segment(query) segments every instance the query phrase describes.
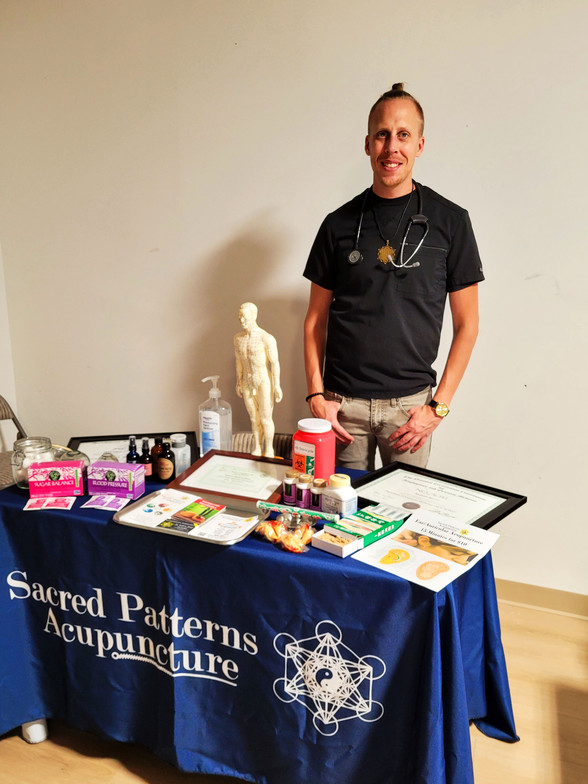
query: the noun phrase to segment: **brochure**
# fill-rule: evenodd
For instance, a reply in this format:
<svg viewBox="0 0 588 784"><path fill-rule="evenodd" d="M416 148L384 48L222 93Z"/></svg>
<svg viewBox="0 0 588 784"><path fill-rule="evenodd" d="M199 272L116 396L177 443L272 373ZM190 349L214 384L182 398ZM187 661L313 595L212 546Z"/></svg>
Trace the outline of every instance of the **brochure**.
<svg viewBox="0 0 588 784"><path fill-rule="evenodd" d="M114 515L115 522L149 530L180 535L199 540L224 545L230 545L240 541L252 531L259 519L257 514L252 515L214 503L195 495L168 487L162 490L154 492Z"/></svg>
<svg viewBox="0 0 588 784"><path fill-rule="evenodd" d="M172 520L191 524L193 526L199 525L209 520L216 515L226 509L225 505L215 503L198 498L171 516Z"/></svg>
<svg viewBox="0 0 588 784"><path fill-rule="evenodd" d="M461 524L452 519L430 512L421 512L409 517L397 531L352 555L357 560L437 592L467 571L488 552L499 537L499 535L475 526Z"/></svg>

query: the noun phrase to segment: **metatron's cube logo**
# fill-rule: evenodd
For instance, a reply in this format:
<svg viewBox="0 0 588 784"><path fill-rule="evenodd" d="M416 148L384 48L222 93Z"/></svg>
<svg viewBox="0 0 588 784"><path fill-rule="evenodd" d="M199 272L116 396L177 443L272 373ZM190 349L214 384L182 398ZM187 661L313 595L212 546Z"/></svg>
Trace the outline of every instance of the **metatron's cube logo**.
<svg viewBox="0 0 588 784"><path fill-rule="evenodd" d="M338 730L340 721L357 718L367 722L374 722L382 717L384 710L382 704L372 699L372 683L385 674L386 666L381 658L371 655L360 657L342 642L342 633L337 625L327 620L316 624L315 636L299 640L286 633L278 634L274 639L274 648L285 660L284 677L276 680L273 686L276 696L285 703L297 701L313 714L313 725L322 735L334 735Z"/></svg>

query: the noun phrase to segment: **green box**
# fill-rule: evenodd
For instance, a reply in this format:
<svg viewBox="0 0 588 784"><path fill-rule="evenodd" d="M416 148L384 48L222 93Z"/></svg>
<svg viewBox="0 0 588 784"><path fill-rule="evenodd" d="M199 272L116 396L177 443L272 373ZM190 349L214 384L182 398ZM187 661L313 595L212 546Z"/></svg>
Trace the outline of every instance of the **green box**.
<svg viewBox="0 0 588 784"><path fill-rule="evenodd" d="M356 547L345 546L345 555L355 552L392 533L399 529L410 515L408 512L381 504L369 506L343 518L337 523L331 522L325 523L323 531L348 538L351 545L352 537L355 541Z"/></svg>

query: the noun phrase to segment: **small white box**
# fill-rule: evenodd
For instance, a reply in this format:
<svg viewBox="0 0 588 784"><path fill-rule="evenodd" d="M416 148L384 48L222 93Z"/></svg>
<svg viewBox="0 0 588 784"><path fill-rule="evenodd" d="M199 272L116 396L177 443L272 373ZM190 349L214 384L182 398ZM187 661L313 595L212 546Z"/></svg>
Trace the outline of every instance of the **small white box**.
<svg viewBox="0 0 588 784"><path fill-rule="evenodd" d="M353 553L362 548L363 544L362 537L349 534L342 532L333 533L329 531L323 530L314 534L312 540L312 545L317 548L341 557L345 557Z"/></svg>

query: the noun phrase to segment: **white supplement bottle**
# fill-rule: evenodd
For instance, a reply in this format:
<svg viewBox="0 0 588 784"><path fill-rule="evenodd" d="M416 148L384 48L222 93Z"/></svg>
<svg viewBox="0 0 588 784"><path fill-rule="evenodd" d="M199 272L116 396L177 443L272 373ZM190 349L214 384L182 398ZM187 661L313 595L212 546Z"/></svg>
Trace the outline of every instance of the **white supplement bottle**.
<svg viewBox="0 0 588 784"><path fill-rule="evenodd" d="M175 456L176 470L176 476L177 476L187 469L191 464L191 452L190 447L187 443L187 435L180 433L175 433L170 435L171 449Z"/></svg>
<svg viewBox="0 0 588 784"><path fill-rule="evenodd" d="M350 477L345 474L332 474L329 479L329 484L322 491L322 511L327 513L338 514L343 517L353 513L357 510L357 492L351 486Z"/></svg>

